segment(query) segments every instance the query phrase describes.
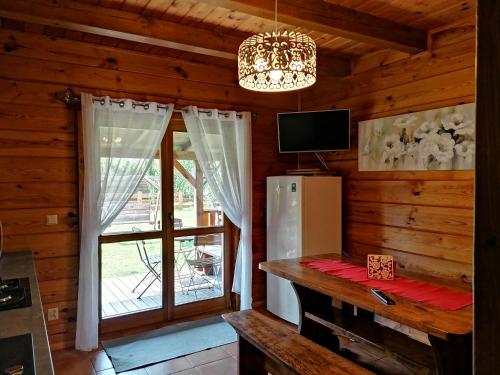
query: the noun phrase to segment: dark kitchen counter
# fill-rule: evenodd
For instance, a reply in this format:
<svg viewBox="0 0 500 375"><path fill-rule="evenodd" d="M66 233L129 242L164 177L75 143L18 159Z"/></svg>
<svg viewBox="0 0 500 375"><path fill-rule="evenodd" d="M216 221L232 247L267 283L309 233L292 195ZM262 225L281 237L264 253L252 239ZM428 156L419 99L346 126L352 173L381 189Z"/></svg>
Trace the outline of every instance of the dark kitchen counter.
<svg viewBox="0 0 500 375"><path fill-rule="evenodd" d="M21 251L23 252L4 253L0 259L0 277L5 280L7 279L29 277L31 292L32 306L4 311L0 311L0 338L14 336L31 333L33 340L35 367L37 375L54 375L51 356L38 285L32 253L31 251Z"/></svg>

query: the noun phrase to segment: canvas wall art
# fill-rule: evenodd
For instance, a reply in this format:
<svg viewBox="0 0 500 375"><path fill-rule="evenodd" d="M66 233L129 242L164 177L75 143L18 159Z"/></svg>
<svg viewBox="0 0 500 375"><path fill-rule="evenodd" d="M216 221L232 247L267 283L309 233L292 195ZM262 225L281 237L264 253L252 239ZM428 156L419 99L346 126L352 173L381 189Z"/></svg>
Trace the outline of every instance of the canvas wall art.
<svg viewBox="0 0 500 375"><path fill-rule="evenodd" d="M362 171L403 170L461 170L474 169L475 155L475 103L461 105L359 122L358 169Z"/></svg>

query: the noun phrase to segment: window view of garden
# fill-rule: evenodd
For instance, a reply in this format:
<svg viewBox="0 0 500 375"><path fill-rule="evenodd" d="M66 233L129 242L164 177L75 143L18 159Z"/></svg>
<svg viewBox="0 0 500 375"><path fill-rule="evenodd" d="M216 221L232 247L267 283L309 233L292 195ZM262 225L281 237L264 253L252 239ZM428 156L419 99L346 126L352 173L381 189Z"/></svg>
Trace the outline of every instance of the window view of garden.
<svg viewBox="0 0 500 375"><path fill-rule="evenodd" d="M153 162L143 178L135 192L122 210L103 234L126 233L136 231L154 231L161 230L162 226L161 203L161 170L160 159L154 159Z"/></svg>
<svg viewBox="0 0 500 375"><path fill-rule="evenodd" d="M101 244L101 314L103 319L162 307L162 239L139 240ZM210 235L178 237L174 238L174 265L175 305L223 296L223 233L215 233ZM203 227L214 227L223 225L223 214L219 203L209 187L197 162L186 133L174 132L174 166L173 171L174 193L173 197L174 209L174 230ZM130 199L120 213L106 230L104 235L161 231L162 227L162 206L161 163L158 157L153 162Z"/></svg>

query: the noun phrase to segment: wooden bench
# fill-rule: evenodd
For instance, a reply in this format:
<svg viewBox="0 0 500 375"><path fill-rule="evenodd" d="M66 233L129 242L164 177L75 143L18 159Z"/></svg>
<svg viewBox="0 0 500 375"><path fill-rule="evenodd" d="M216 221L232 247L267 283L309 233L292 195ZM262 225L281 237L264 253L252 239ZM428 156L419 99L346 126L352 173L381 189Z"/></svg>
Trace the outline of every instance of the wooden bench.
<svg viewBox="0 0 500 375"><path fill-rule="evenodd" d="M283 324L254 310L246 310L244 311L224 314L223 318L235 329L239 336L239 375L265 375L269 372L274 375L281 374L326 375L357 375L374 374L371 372L302 336Z"/></svg>

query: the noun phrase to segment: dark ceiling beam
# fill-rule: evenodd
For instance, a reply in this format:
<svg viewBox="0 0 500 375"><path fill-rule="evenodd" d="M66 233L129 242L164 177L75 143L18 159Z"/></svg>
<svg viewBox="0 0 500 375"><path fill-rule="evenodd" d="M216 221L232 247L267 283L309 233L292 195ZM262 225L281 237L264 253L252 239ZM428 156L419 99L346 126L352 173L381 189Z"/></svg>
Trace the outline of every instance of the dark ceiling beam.
<svg viewBox="0 0 500 375"><path fill-rule="evenodd" d="M278 21L287 24L311 30L339 36L361 42L375 45L382 48L389 48L413 54L427 49L427 32L405 25L321 0L278 0ZM274 20L274 1L266 0L211 0L210 3L229 9L265 19Z"/></svg>
<svg viewBox="0 0 500 375"><path fill-rule="evenodd" d="M194 27L138 14L66 0L55 0L51 1L33 0L14 1L10 0L0 0L0 17L72 30L84 32L162 47L233 60L237 60L237 50L243 39L232 35ZM346 59L322 55L318 60L318 70L337 77L343 77L350 74L350 62Z"/></svg>

